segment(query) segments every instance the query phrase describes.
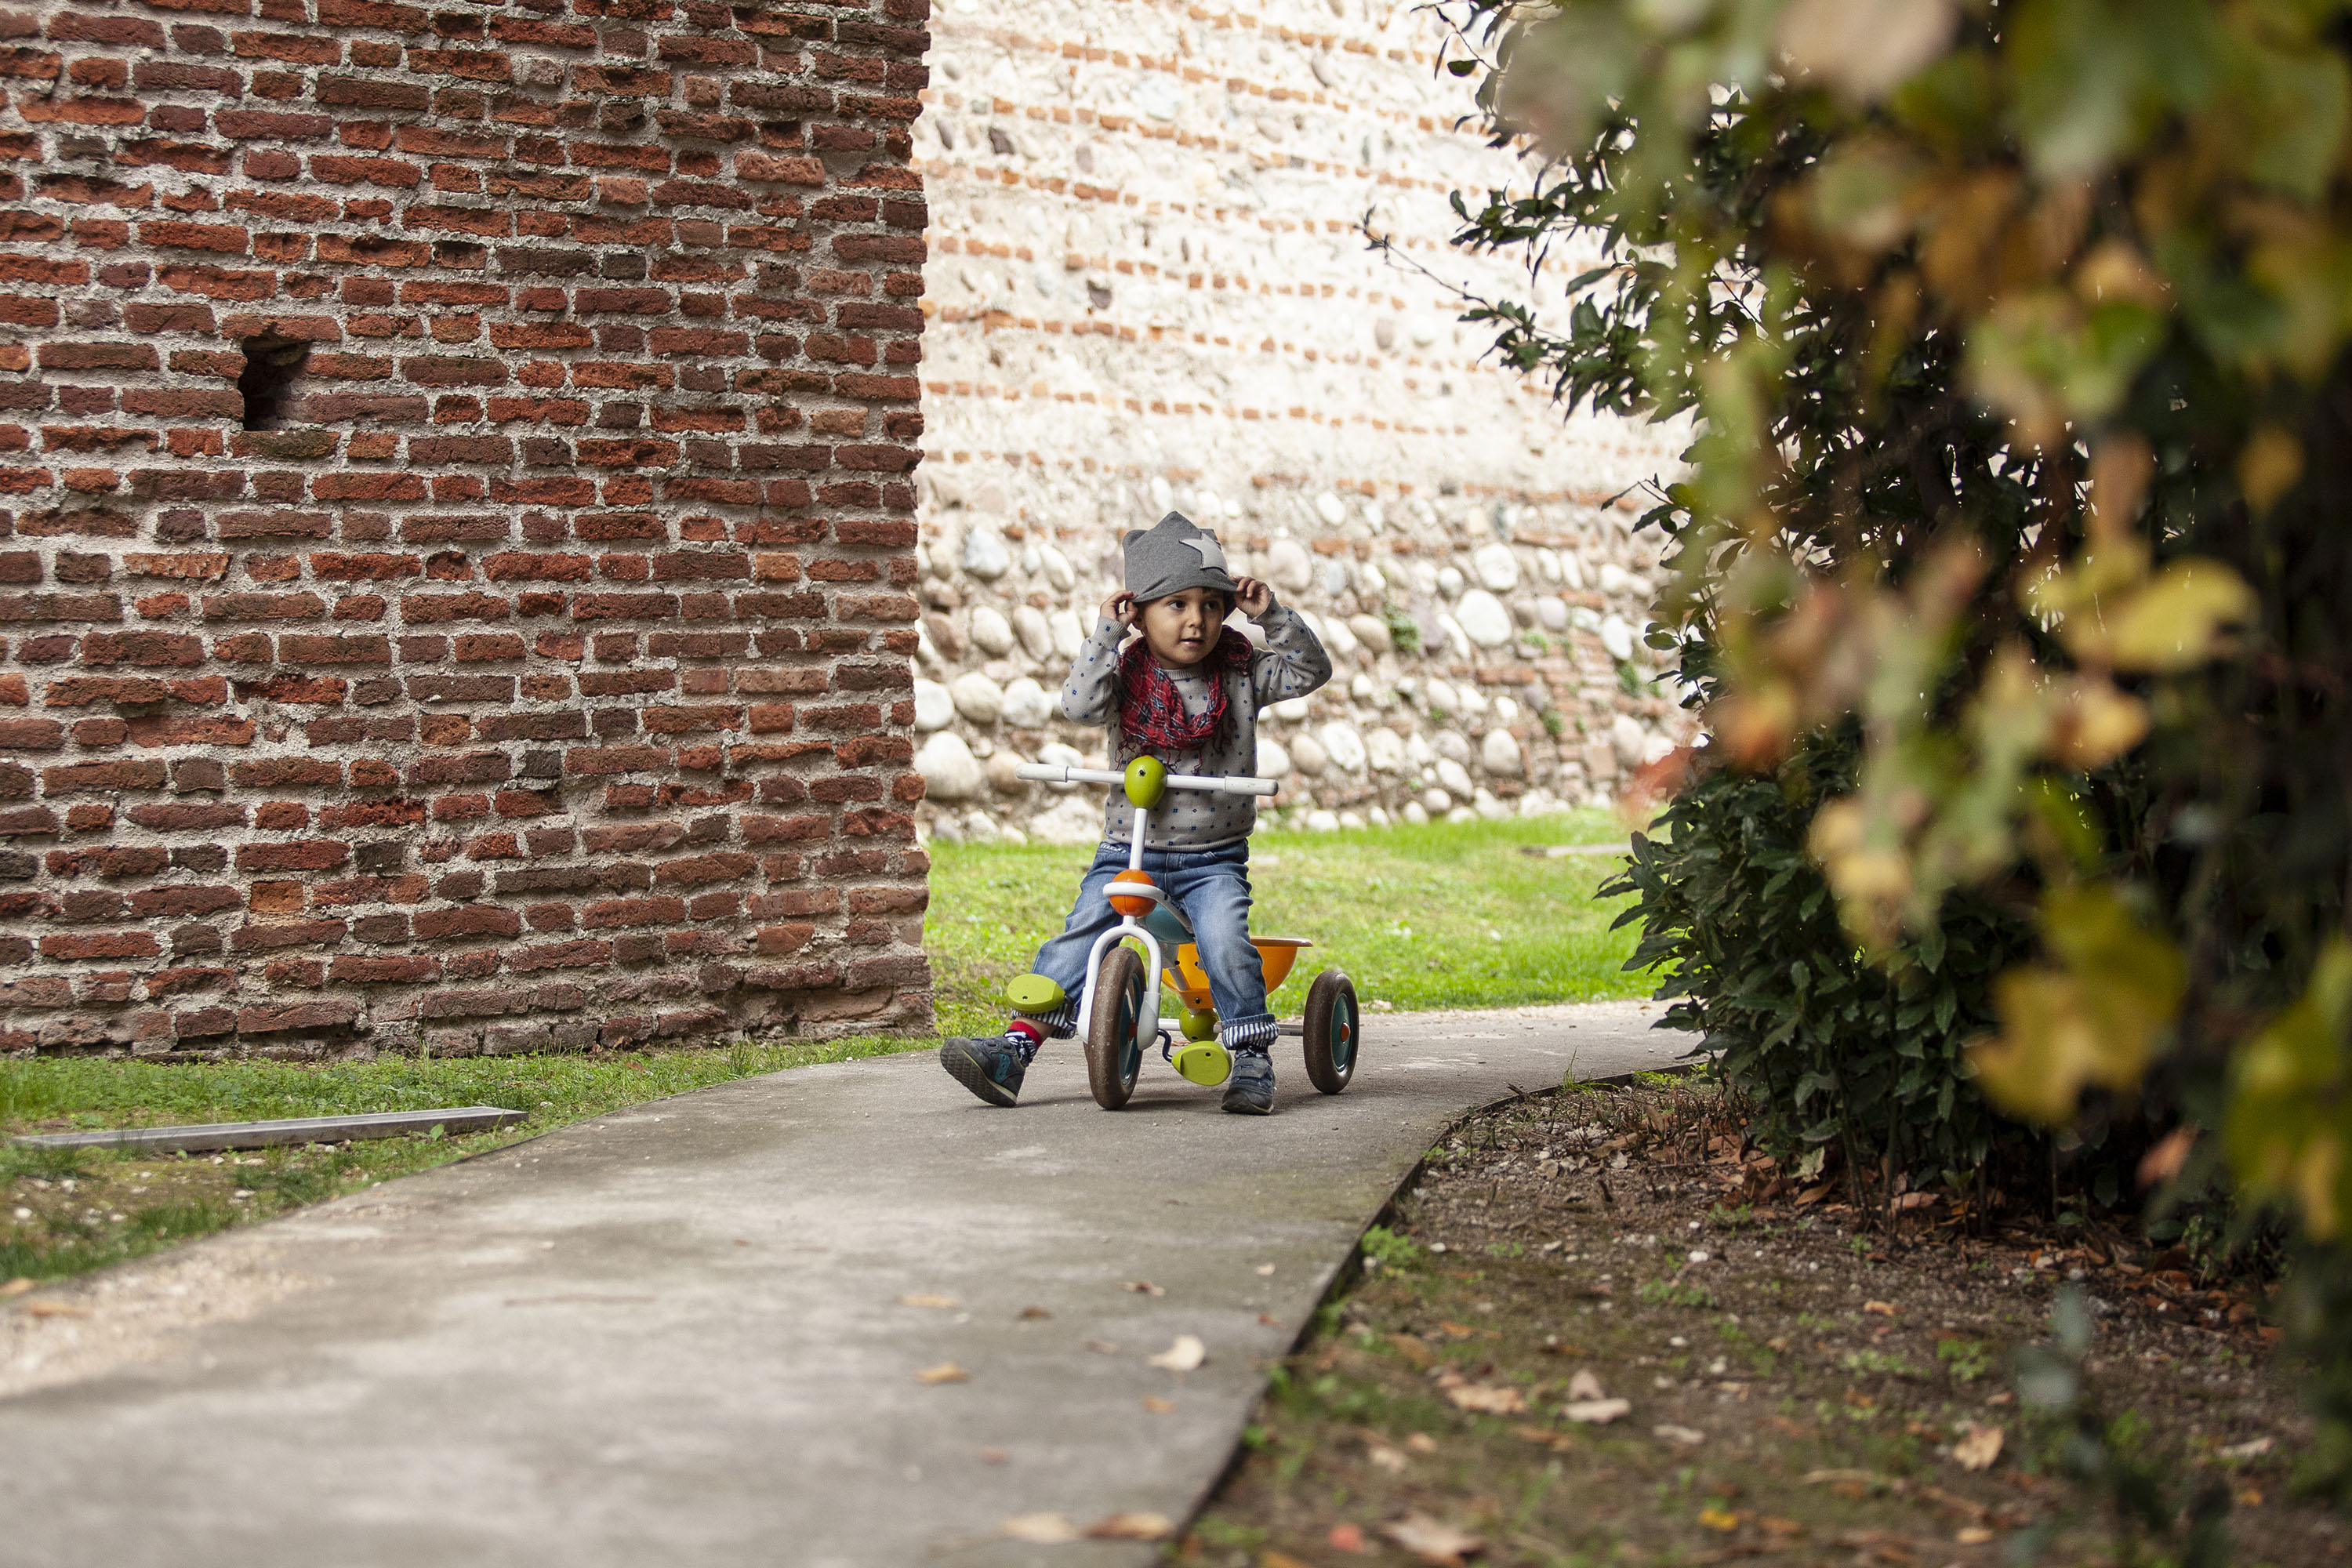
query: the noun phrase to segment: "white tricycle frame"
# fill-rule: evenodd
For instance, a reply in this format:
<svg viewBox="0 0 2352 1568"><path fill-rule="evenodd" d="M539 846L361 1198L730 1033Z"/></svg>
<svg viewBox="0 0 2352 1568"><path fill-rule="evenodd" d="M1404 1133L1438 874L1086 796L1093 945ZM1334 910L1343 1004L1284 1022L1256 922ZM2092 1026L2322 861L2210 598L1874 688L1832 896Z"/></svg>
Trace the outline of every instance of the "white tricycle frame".
<svg viewBox="0 0 2352 1568"><path fill-rule="evenodd" d="M1100 965L1107 951L1130 936L1142 942L1148 957L1145 1008L1138 1026L1138 1039L1156 1037L1160 1026L1160 975L1173 966L1172 955L1163 955L1159 941L1137 917L1122 912L1119 923L1100 933L1090 948L1076 1025L1079 1039L1088 1038ZM1244 776L1187 775L1171 773L1164 775L1165 789L1238 795L1271 796L1279 790L1278 781ZM1126 787L1129 776L1118 771L1025 762L1015 768L1017 778L1050 784L1093 784ZM1129 870L1141 874L1150 820L1157 808L1133 803L1134 822L1130 833ZM1169 903L1166 894L1154 884L1132 882L1117 884L1120 896L1140 897L1160 906Z"/></svg>

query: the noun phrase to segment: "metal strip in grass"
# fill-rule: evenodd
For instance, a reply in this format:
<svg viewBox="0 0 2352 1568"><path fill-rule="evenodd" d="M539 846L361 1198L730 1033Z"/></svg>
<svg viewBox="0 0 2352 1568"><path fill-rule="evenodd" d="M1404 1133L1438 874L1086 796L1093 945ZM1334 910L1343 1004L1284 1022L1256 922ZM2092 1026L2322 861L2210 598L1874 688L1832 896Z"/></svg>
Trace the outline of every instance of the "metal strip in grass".
<svg viewBox="0 0 2352 1568"><path fill-rule="evenodd" d="M9 1141L19 1146L57 1149L110 1148L170 1152L201 1152L249 1149L307 1142L335 1142L426 1134L439 1127L449 1136L496 1130L525 1120L527 1111L478 1105L467 1107L247 1122L111 1130L21 1136Z"/></svg>

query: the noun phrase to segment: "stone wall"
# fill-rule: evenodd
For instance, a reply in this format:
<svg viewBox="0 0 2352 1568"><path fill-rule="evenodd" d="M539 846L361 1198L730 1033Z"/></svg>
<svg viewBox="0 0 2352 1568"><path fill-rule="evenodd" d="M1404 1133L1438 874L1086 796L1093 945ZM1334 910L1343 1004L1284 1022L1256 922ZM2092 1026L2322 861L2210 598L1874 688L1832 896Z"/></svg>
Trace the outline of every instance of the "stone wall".
<svg viewBox="0 0 2352 1568"><path fill-rule="evenodd" d="M1685 432L1559 412L1542 389L1477 358L1486 342L1440 279L1496 299L1530 297L1519 266L1454 251L1448 196L1524 179L1517 160L1456 126L1471 106L1460 80L1434 68L1445 35L1425 10L1363 0L1129 0L1012 7L950 0L940 16L916 153L931 201L919 592L925 609L916 697L927 832L951 837L1016 830L1076 842L1099 831L1093 791L1061 796L1011 776L1020 759L1100 757L1104 739L1060 722L1052 701L1067 660L1118 577L1118 536L1174 506L1223 532L1231 556L1315 617L1339 669L1327 691L1267 714L1261 771L1282 776L1286 819L1317 826L1610 800L1622 776L1683 734L1638 637L1655 558L1629 528L1644 500L1621 492L1672 467ZM1536 287L1552 289L1590 254L1558 254ZM1393 241L1394 258L1368 251L1358 220Z"/></svg>
<svg viewBox="0 0 2352 1568"><path fill-rule="evenodd" d="M0 1048L307 1052L425 1045L436 1053L579 1047L730 1032L923 1026L930 1016L910 742L921 188L908 164L926 39L923 0L729 5L666 0L538 0L435 7L373 0L79 0L0 13Z"/></svg>

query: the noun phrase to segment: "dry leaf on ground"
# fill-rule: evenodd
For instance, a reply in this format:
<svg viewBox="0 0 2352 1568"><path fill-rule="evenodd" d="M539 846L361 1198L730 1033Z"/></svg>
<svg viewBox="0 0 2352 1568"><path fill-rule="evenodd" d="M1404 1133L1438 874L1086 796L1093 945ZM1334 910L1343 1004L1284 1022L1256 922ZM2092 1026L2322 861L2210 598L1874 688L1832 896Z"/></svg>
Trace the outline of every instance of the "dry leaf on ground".
<svg viewBox="0 0 2352 1568"><path fill-rule="evenodd" d="M1148 1281L1129 1281L1121 1283L1121 1289L1127 1291L1156 1297L1165 1296L1166 1292L1164 1289Z"/></svg>
<svg viewBox="0 0 2352 1568"><path fill-rule="evenodd" d="M1142 1407L1149 1413L1157 1414L1171 1414L1176 1408L1174 1402L1156 1395L1147 1394L1141 1397Z"/></svg>
<svg viewBox="0 0 2352 1568"><path fill-rule="evenodd" d="M1580 1402L1603 1400L1608 1396L1595 1373L1588 1369L1580 1369L1570 1378L1567 1392L1568 1400Z"/></svg>
<svg viewBox="0 0 2352 1568"><path fill-rule="evenodd" d="M916 1382L925 1384L939 1384L969 1381L970 1374L951 1361L919 1371L914 1374Z"/></svg>
<svg viewBox="0 0 2352 1568"><path fill-rule="evenodd" d="M1438 1446L1433 1437L1426 1433L1415 1432L1406 1437L1404 1447L1412 1452L1426 1455L1435 1454L1438 1450Z"/></svg>
<svg viewBox="0 0 2352 1568"><path fill-rule="evenodd" d="M1023 1309L1019 1315L1020 1319L1025 1321L1037 1321L1050 1319L1053 1314L1045 1308L1035 1306L1029 1306Z"/></svg>
<svg viewBox="0 0 2352 1568"><path fill-rule="evenodd" d="M1196 1369L1206 1362L1205 1346L1196 1335L1182 1334L1176 1337L1168 1351L1149 1358L1148 1364L1175 1373L1186 1373Z"/></svg>
<svg viewBox="0 0 2352 1568"><path fill-rule="evenodd" d="M26 1277L16 1277L0 1285L0 1299L5 1299L27 1292L35 1288L35 1281Z"/></svg>
<svg viewBox="0 0 2352 1568"><path fill-rule="evenodd" d="M1065 1516L1058 1513L1033 1513L1005 1519L1000 1525L1000 1532L1012 1539L1035 1544L1065 1544L1080 1539L1080 1531Z"/></svg>
<svg viewBox="0 0 2352 1568"><path fill-rule="evenodd" d="M1968 1423L1963 1429L1963 1435L1952 1447L1953 1457L1965 1470L1979 1471L1988 1469L1996 1462L2001 1453L2005 1436L2004 1429L1998 1426Z"/></svg>
<svg viewBox="0 0 2352 1568"><path fill-rule="evenodd" d="M1085 1534L1091 1539L1151 1541L1162 1539L1171 1531L1172 1524L1167 1517L1154 1511L1118 1511L1108 1515L1087 1527Z"/></svg>
<svg viewBox="0 0 2352 1568"><path fill-rule="evenodd" d="M1571 1401L1562 1407L1562 1415L1573 1424L1605 1425L1630 1415L1632 1406L1629 1401L1621 1397L1586 1401Z"/></svg>
<svg viewBox="0 0 2352 1568"><path fill-rule="evenodd" d="M1884 1489L1886 1485L1885 1479L1867 1470L1849 1468L1825 1468L1810 1471L1801 1478L1802 1485L1825 1485L1838 1495L1851 1500L1857 1500L1872 1492Z"/></svg>
<svg viewBox="0 0 2352 1568"><path fill-rule="evenodd" d="M1381 1527L1381 1532L1428 1564L1458 1564L1465 1558L1482 1552L1486 1546L1483 1538L1416 1510Z"/></svg>
<svg viewBox="0 0 2352 1568"><path fill-rule="evenodd" d="M1458 1407L1474 1412L1502 1415L1524 1414L1527 1407L1522 1394L1516 1388L1463 1383L1445 1388L1446 1398Z"/></svg>
<svg viewBox="0 0 2352 1568"><path fill-rule="evenodd" d="M34 1317L75 1317L89 1315L86 1308L55 1300L35 1300L26 1304L21 1310L25 1314Z"/></svg>
<svg viewBox="0 0 2352 1568"><path fill-rule="evenodd" d="M1663 1424L1654 1427L1654 1436L1684 1447L1696 1447L1706 1442L1706 1434L1699 1430L1674 1424Z"/></svg>
<svg viewBox="0 0 2352 1568"><path fill-rule="evenodd" d="M1899 1310L1895 1304L1880 1300L1866 1300L1863 1310L1864 1313L1882 1315L1891 1317L1897 1315Z"/></svg>
<svg viewBox="0 0 2352 1568"><path fill-rule="evenodd" d="M917 1308L938 1309L952 1308L958 1304L957 1299L950 1296L928 1293L909 1293L900 1295L898 1299L898 1304Z"/></svg>

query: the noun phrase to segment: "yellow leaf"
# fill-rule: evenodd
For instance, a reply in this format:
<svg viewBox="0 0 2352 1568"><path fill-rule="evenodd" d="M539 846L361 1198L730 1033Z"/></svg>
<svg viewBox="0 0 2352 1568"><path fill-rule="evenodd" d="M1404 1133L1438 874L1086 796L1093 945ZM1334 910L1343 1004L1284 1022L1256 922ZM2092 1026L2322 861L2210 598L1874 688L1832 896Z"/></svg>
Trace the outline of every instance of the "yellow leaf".
<svg viewBox="0 0 2352 1568"><path fill-rule="evenodd" d="M2342 1093L2345 1070L2342 1043L2352 1032L2352 944L2337 936L2321 952L2304 996L2272 1020L2238 1055L2223 1130L2224 1145L2237 1176L2252 1193L2293 1198L2306 1232L2322 1240L2336 1236L2352 1201L2352 1179L2344 1152L2348 1131Z"/></svg>
<svg viewBox="0 0 2352 1568"><path fill-rule="evenodd" d="M2022 966L1999 976L1994 984L1995 1005L2003 1025L2002 1034L1973 1043L1967 1054L1979 1083L1993 1101L2015 1115L2048 1125L2061 1124L2072 1118L2082 1087L2095 1077L2102 1058L2101 1044L2080 1003L2074 980L2060 972Z"/></svg>
<svg viewBox="0 0 2352 1568"><path fill-rule="evenodd" d="M1740 1521L1738 1515L1716 1503L1709 1503L1699 1512L1699 1522L1706 1528L1726 1532L1737 1530Z"/></svg>
<svg viewBox="0 0 2352 1568"><path fill-rule="evenodd" d="M2072 681L2063 691L2056 722L2051 733L2050 751L2067 768L2088 772L2132 750L2146 737L2151 722L2146 703L2119 690L2103 678L2088 677Z"/></svg>
<svg viewBox="0 0 2352 1568"><path fill-rule="evenodd" d="M901 1294L898 1299L899 1303L909 1307L940 1309L951 1308L958 1304L955 1298L943 1295L926 1293Z"/></svg>
<svg viewBox="0 0 2352 1568"><path fill-rule="evenodd" d="M2263 514L2301 479L2305 461L2301 443L2289 432L2273 426L2262 426L2253 432L2241 450L2237 465L2240 486L2251 509L2258 515Z"/></svg>
<svg viewBox="0 0 2352 1568"><path fill-rule="evenodd" d="M2070 1120L2082 1089L2092 1083L2125 1091L2137 1085L2178 1007L2186 982L2185 962L2172 942L2138 926L2110 889L2093 887L2056 889L2045 897L2041 916L2044 943L2063 966L2019 966L1996 978L1993 994L2003 1033L1971 1046L1969 1056L1981 1085L1992 1099L2011 1113L2053 1125Z"/></svg>
<svg viewBox="0 0 2352 1568"><path fill-rule="evenodd" d="M950 1362L919 1371L914 1374L917 1383L931 1385L969 1381L970 1373Z"/></svg>
<svg viewBox="0 0 2352 1568"><path fill-rule="evenodd" d="M2176 673L2196 668L2216 655L2222 628L2252 619L2258 605L2253 593L2230 566L2210 560L2182 559L2166 564L2148 584L2118 606L2089 640L2115 668L2156 673Z"/></svg>

